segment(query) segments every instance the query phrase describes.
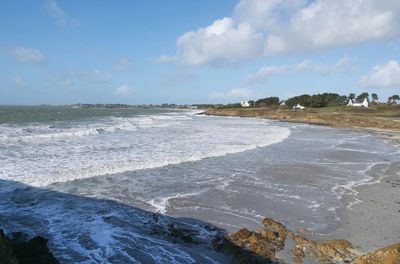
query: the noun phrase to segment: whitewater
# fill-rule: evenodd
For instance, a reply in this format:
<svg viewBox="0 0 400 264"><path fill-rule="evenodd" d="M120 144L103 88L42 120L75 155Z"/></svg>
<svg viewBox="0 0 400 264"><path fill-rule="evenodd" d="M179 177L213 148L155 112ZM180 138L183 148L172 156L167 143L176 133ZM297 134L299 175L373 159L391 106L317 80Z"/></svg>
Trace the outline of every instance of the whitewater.
<svg viewBox="0 0 400 264"><path fill-rule="evenodd" d="M6 232L21 231L31 236L41 235L49 239L49 247L61 263L228 263L227 258L212 249L210 242L215 234L224 230L233 231L245 227L256 230L264 217L271 217L286 224L292 230L307 228L316 233L327 234L336 229L341 220L336 213L337 209L359 202L353 187L377 181L400 157L400 153L396 147L368 134L350 130L340 130L303 124L293 124L260 119L199 116L197 111L162 109L76 109L64 107L11 107L0 107L0 225ZM192 245L171 239L167 234L171 223L191 232L200 244ZM353 198L352 204L343 204L342 197L346 194Z"/></svg>

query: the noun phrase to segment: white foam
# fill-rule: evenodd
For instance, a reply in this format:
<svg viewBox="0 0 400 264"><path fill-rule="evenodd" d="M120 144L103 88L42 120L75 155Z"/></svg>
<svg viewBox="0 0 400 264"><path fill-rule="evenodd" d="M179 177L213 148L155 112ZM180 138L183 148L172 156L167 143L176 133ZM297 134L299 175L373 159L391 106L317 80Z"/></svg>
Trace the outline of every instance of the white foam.
<svg viewBox="0 0 400 264"><path fill-rule="evenodd" d="M0 126L1 137L0 142L2 146L0 150L0 178L14 180L36 186L42 186L56 182L62 182L102 175L159 167L240 152L280 142L290 135L290 129L272 125L261 120L254 119L222 118L209 118L195 116L191 113L178 112L173 114L163 115L147 115L123 118L99 118L90 122L47 125L49 124L30 124L22 126Z"/></svg>

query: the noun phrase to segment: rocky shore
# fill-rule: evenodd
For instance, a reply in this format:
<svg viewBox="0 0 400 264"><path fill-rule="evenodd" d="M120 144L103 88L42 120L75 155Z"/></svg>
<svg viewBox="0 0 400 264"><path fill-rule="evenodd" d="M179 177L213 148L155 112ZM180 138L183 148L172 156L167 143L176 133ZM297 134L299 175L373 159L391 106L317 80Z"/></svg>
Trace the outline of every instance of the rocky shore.
<svg viewBox="0 0 400 264"><path fill-rule="evenodd" d="M310 108L303 110L294 110L286 107L264 108L211 108L206 110L203 114L207 115L222 116L255 117L296 123L304 123L316 125L323 125L338 128L350 128L367 129L372 132L381 135L386 138L400 142L400 106L375 105L369 108L330 107L328 108Z"/></svg>
<svg viewBox="0 0 400 264"><path fill-rule="evenodd" d="M306 263L337 264L343 264L347 263L356 264L400 264L400 243L395 244L375 251L370 253L365 253L357 249L348 240L337 239L322 241L313 241L300 234L288 230L285 225L270 218L266 218L262 221L261 230L257 231L251 231L245 228L231 234L227 234L223 232L218 233L214 238L212 242L215 251L223 253L229 258L229 262L233 264L257 264L272 263L276 264L293 263L299 264ZM59 262L56 259L50 252L47 246L47 240L39 236L29 240L24 239L23 233L14 233L11 238L5 236L2 230L0 232L0 263L9 264L55 264ZM192 233L192 230L181 228L177 225L168 225L167 227L161 228L157 231L162 233L177 243L183 243L197 245L201 243ZM289 252L290 257L286 257L286 259L280 259L279 254L283 251Z"/></svg>
<svg viewBox="0 0 400 264"><path fill-rule="evenodd" d="M377 250L368 254L364 253L356 248L347 240L336 240L316 241L310 240L299 234L293 232L289 230L281 223L269 218L265 218L262 223L262 228L259 232L242 229L233 234L228 235L224 238L217 240L215 248L233 256L233 263L285 263L275 257L282 250L290 251L292 255L292 259L286 260L286 263L304 263L303 260L308 258L312 260L312 263L331 264L340 264L344 263L361 264L400 264L400 243ZM292 246L286 246L287 243Z"/></svg>
<svg viewBox="0 0 400 264"><path fill-rule="evenodd" d="M0 228L0 264L55 264L59 263L49 250L47 246L47 241L45 238L38 236L28 240L23 233L13 233L10 237L6 237L3 231Z"/></svg>

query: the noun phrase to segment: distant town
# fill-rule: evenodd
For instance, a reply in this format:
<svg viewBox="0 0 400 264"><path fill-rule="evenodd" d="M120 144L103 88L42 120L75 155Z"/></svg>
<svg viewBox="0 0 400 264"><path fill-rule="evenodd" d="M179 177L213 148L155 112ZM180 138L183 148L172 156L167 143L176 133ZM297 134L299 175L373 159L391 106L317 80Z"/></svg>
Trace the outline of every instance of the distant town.
<svg viewBox="0 0 400 264"><path fill-rule="evenodd" d="M156 104L98 104L87 104L83 103L69 104L64 105L69 108L161 108L184 109L225 108L252 107L266 107L281 106L303 109L306 107L317 108L333 106L359 106L368 107L369 104L380 104L382 101L376 93L370 93L364 92L358 95L351 93L348 96L335 93L326 93L310 95L306 94L292 97L281 101L279 97L272 96L256 100L248 100L235 103L221 104L176 104L172 103ZM394 95L382 100L388 104L397 104L400 99L400 95Z"/></svg>

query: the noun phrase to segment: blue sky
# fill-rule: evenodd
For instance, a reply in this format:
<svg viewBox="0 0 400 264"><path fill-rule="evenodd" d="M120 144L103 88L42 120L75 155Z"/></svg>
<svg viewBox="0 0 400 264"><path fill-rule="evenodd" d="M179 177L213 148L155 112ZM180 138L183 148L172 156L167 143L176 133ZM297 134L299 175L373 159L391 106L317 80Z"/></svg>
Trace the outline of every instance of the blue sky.
<svg viewBox="0 0 400 264"><path fill-rule="evenodd" d="M400 2L396 0L359 0L355 1L339 0L226 0L222 1L206 0L198 1L176 0L165 1L157 0L140 1L50 0L4 0L0 10L0 104L58 104L82 102L89 103L128 103L132 104L151 103L224 103L270 96L288 97L304 93L336 92L342 94L368 92L376 92L384 101L389 95L400 94L400 28Z"/></svg>

